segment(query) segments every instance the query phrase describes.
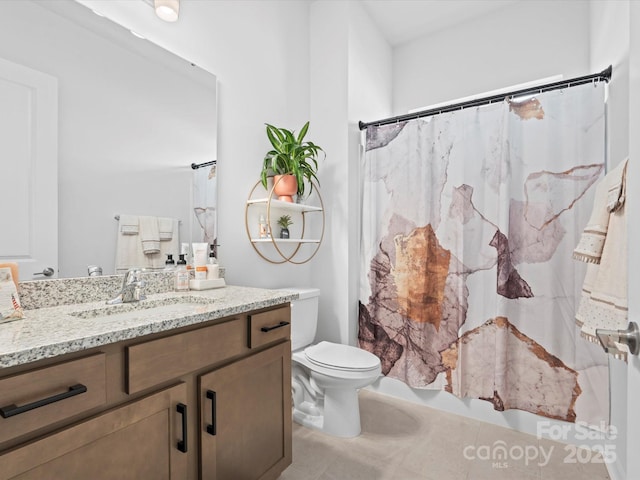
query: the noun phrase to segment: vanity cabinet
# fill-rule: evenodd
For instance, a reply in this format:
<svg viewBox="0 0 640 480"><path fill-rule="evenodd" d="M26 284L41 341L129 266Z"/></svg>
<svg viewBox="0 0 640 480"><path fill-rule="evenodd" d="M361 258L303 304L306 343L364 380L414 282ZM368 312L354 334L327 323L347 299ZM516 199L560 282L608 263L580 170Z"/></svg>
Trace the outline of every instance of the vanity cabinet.
<svg viewBox="0 0 640 480"><path fill-rule="evenodd" d="M41 438L3 454L0 458L0 478L20 480L60 480L83 479L100 480L187 479L187 457L177 443L183 441L182 420L187 413L178 407L186 408L186 385L182 383L155 393Z"/></svg>
<svg viewBox="0 0 640 480"><path fill-rule="evenodd" d="M32 432L57 422L63 422L78 414L106 404L106 356L103 352L47 367L35 369L0 379L0 426L0 443Z"/></svg>
<svg viewBox="0 0 640 480"><path fill-rule="evenodd" d="M201 414L204 424L200 430L202 451L201 462L202 480L232 480L276 479L291 462L291 404L290 373L291 363L290 342L286 342L201 376L199 382Z"/></svg>
<svg viewBox="0 0 640 480"><path fill-rule="evenodd" d="M68 480L85 478L95 480L157 480L168 479L265 480L276 479L291 462L291 382L290 307L286 304L142 337L0 371L0 480Z"/></svg>

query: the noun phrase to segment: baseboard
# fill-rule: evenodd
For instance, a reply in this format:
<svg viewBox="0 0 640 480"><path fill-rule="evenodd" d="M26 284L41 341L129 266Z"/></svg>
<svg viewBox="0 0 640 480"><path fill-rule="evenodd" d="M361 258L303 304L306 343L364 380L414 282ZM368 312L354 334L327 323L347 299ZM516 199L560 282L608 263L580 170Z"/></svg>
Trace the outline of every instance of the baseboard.
<svg viewBox="0 0 640 480"><path fill-rule="evenodd" d="M619 461L614 462L605 464L608 473L611 480L627 480L626 472L623 469L623 467Z"/></svg>

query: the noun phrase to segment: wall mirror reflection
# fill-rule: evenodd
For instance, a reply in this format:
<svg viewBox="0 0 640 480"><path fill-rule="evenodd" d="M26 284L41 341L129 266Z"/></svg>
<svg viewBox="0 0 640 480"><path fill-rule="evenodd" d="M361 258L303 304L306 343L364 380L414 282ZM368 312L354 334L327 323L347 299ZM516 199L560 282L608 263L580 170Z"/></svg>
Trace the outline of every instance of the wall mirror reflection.
<svg viewBox="0 0 640 480"><path fill-rule="evenodd" d="M56 272L47 278L86 276L90 265L101 265L104 275L115 273L116 246L120 228L115 216L130 215L177 219L180 243L215 239L215 168L202 168L199 176L208 179L206 195L191 165L210 162L216 159L216 76L174 55L71 0L46 1L6 0L0 2L0 107L3 113L0 123L0 173L6 200L0 203L0 217L13 233L0 235L0 261L19 261L21 281L44 277L37 274L50 267ZM207 205L194 204L204 197Z"/></svg>

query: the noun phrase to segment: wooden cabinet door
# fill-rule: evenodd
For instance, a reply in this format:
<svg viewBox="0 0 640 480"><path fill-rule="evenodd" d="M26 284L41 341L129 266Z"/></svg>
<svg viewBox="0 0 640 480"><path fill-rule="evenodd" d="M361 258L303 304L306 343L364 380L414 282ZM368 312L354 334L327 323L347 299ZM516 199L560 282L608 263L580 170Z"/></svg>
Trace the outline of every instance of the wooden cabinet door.
<svg viewBox="0 0 640 480"><path fill-rule="evenodd" d="M199 378L201 445L201 480L261 480L276 479L291 462L291 345L288 341L204 375Z"/></svg>
<svg viewBox="0 0 640 480"><path fill-rule="evenodd" d="M186 403L187 392L185 383L177 385L124 405L24 445L0 455L0 479L25 480L60 480L83 479L100 480L187 479L187 454L179 450L178 443L183 440L183 413L179 412ZM188 447L188 451L194 450L191 445L179 445Z"/></svg>

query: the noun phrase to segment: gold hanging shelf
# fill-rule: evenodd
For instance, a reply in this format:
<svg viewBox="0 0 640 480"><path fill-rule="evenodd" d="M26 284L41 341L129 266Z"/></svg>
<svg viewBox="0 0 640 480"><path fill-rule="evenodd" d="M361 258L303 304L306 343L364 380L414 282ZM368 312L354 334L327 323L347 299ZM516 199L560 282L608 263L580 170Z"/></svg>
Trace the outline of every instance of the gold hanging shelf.
<svg viewBox="0 0 640 480"><path fill-rule="evenodd" d="M281 201L274 197L274 187L270 188L268 192L263 187L261 181L257 181L251 191L245 206L245 225L247 234L251 244L260 257L269 262L275 264L291 263L296 264L304 264L313 258L319 249L323 239L325 228L325 221L324 206L319 188L315 182L311 182L313 189L320 205L318 206ZM258 238L252 235L252 230L249 224L251 207L264 210L269 231L271 231L271 215L276 210L290 214L296 214L301 217L302 225L299 238L278 238L272 235L267 238ZM322 221L321 233L318 238L305 238L307 215L314 213L316 218L321 213ZM308 257L301 260L295 259L303 245L316 245ZM272 259L273 255L267 255L267 248L275 251L280 258ZM292 250L292 253L284 253Z"/></svg>

